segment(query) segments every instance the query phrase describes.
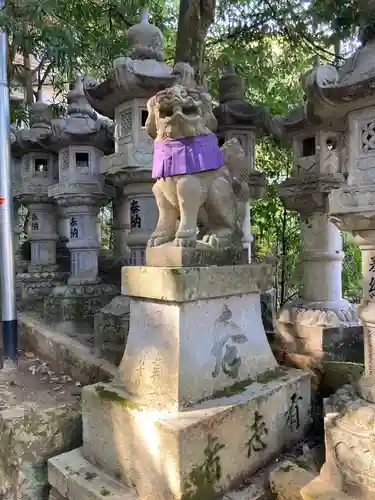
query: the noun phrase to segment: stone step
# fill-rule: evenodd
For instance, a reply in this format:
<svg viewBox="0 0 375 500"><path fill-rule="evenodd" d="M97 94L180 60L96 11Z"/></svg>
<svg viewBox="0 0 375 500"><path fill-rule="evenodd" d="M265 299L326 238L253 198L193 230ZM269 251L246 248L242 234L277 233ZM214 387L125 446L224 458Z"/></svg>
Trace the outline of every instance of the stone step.
<svg viewBox="0 0 375 500"><path fill-rule="evenodd" d="M49 482L52 487L49 500L104 500L139 500L139 497L134 490L125 486L103 472L84 458L82 454L82 449L77 449L49 460L48 467L48 476ZM220 500L270 500L270 495L267 490L259 484L252 484L244 489L228 492Z"/></svg>
<svg viewBox="0 0 375 500"><path fill-rule="evenodd" d="M140 500L135 491L118 482L93 465L82 456L81 449L77 449L72 451L50 459L48 463L48 479L52 489L49 499L59 498L73 500Z"/></svg>

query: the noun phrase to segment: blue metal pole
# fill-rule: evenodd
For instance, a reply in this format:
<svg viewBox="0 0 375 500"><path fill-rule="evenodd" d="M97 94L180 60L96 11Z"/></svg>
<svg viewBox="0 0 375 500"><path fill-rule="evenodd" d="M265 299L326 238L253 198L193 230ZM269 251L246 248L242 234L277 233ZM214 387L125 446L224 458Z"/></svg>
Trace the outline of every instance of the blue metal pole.
<svg viewBox="0 0 375 500"><path fill-rule="evenodd" d="M15 281L15 268L13 242L13 206L10 157L10 142L9 138L10 124L9 92L7 74L7 41L5 32L0 29L0 273L3 341L3 370L17 369L17 356L18 336ZM4 8L5 0L0 0L0 8Z"/></svg>

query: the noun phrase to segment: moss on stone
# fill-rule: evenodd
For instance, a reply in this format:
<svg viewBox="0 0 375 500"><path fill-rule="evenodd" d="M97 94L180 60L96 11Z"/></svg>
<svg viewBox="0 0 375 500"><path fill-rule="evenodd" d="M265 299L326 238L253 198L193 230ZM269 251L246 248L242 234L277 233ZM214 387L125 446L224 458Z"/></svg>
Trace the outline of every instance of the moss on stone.
<svg viewBox="0 0 375 500"><path fill-rule="evenodd" d="M293 466L288 464L284 464L286 465L282 465L280 468L281 471L287 473L291 471L292 469L293 471Z"/></svg>
<svg viewBox="0 0 375 500"><path fill-rule="evenodd" d="M281 367L277 367L276 369L272 370L268 370L265 372L256 377L255 381L259 383L265 384L270 382L280 377L285 374L285 369Z"/></svg>
<svg viewBox="0 0 375 500"><path fill-rule="evenodd" d="M247 388L250 385L255 382L265 384L277 379L286 374L286 370L282 367L278 367L273 370L269 370L259 375L255 378L250 378L240 381L238 381L231 385L222 389L213 392L211 396L205 397L198 401L198 403L202 403L202 402L215 399L219 399L232 396L243 393Z"/></svg>
<svg viewBox="0 0 375 500"><path fill-rule="evenodd" d="M106 400L121 404L123 406L131 410L142 411L137 404L130 400L121 396L115 391L111 391L100 385L94 387L100 398Z"/></svg>
<svg viewBox="0 0 375 500"><path fill-rule="evenodd" d="M217 493L212 483L208 481L206 473L204 467L197 467L192 470L187 479L184 483L184 492L181 497L181 500L198 500L209 499L214 498Z"/></svg>
<svg viewBox="0 0 375 500"><path fill-rule="evenodd" d="M252 379L247 379L245 380L236 382L230 386L224 388L220 390L215 391L212 395L211 397L205 399L205 400L212 399L218 399L226 397L228 397L239 394L245 391L248 386L255 381Z"/></svg>

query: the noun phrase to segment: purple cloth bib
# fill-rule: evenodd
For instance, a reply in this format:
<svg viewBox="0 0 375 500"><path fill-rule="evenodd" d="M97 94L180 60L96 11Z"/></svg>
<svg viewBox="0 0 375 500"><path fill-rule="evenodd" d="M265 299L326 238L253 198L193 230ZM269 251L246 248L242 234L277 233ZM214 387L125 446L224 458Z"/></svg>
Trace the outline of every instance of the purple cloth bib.
<svg viewBox="0 0 375 500"><path fill-rule="evenodd" d="M157 179L179 175L192 174L221 168L224 164L224 160L215 135L211 134L187 138L162 140L154 142L154 153L152 175L152 179Z"/></svg>

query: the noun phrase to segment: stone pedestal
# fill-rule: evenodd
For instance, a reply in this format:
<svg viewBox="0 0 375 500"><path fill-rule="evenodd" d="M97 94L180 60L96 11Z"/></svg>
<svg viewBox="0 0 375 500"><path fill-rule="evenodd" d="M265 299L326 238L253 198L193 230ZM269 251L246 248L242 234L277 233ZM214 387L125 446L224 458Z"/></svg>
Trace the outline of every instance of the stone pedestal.
<svg viewBox="0 0 375 500"><path fill-rule="evenodd" d="M302 282L301 299L285 304L279 314L277 325L283 337L291 336L294 340L297 352L305 353L319 359L329 359L343 361L363 362L363 328L357 315L355 307L342 298L342 264L344 256L342 249L342 240L340 232L329 219L326 208L329 191L335 187L334 178L327 178L286 181L280 188L281 195L287 208L299 211L301 215L301 278Z"/></svg>
<svg viewBox="0 0 375 500"><path fill-rule="evenodd" d="M67 277L67 273L61 273L56 262L56 242L58 238L56 231L56 214L57 208L51 203L29 203L30 221L28 237L31 248L31 258L27 272L18 274L17 281L19 283L21 303L24 307L33 307L37 301L42 308L44 299L51 293L54 287L64 283ZM20 198L24 199L25 195Z"/></svg>
<svg viewBox="0 0 375 500"><path fill-rule="evenodd" d="M69 220L70 238L67 246L71 255L71 271L67 285L56 287L43 306L45 314L51 321L64 322L64 328L69 328L76 323L86 323L92 327L94 319L93 315L109 302L118 292L114 285L102 283L98 277L98 256L100 248L96 224L97 217L101 202L106 199L100 182L82 185L86 191L85 196L80 196L72 191L79 191L79 185L56 185L51 190L51 194L57 199L64 216Z"/></svg>
<svg viewBox="0 0 375 500"><path fill-rule="evenodd" d="M174 268L129 267L123 269L123 294L131 297L129 337L117 379L111 384L97 384L83 389L83 448L79 451L80 463L100 467L96 471L106 484L116 479L116 491L121 491L125 499L131 492L125 488L131 486L142 500L212 499L264 465L286 447L302 438L309 423L310 383L308 375L296 370L287 370L278 366L270 348L262 325L259 296L261 288L268 285L271 269L265 265L245 265L241 266ZM72 494L64 486L64 470L69 462L77 461L77 450L50 461L49 483L65 498L72 499ZM82 489L82 497L88 494L88 486Z"/></svg>

